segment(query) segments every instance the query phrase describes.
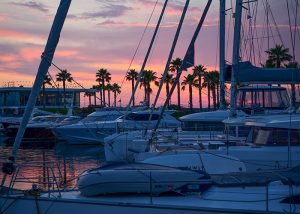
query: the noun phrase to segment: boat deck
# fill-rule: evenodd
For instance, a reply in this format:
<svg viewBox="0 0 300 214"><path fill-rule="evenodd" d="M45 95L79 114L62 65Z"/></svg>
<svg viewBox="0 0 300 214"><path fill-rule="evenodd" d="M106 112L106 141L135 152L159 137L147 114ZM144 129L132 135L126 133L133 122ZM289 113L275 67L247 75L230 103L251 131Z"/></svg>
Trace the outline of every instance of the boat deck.
<svg viewBox="0 0 300 214"><path fill-rule="evenodd" d="M300 183L300 166L298 166L291 169L283 170L276 170L260 172L251 172L253 173L246 172L230 173L219 175L213 175L211 176L214 184L218 186L258 186L265 185L271 182L279 180L287 184L291 183L292 184L299 185Z"/></svg>

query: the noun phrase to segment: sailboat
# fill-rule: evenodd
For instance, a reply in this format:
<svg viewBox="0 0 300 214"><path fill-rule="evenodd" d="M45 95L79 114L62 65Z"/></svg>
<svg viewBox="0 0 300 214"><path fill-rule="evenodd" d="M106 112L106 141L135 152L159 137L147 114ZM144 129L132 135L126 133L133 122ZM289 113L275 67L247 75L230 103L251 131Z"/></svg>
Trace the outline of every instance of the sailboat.
<svg viewBox="0 0 300 214"><path fill-rule="evenodd" d="M55 176L47 182L48 187L48 191L44 192L39 190L35 184L30 191L20 191L13 188L13 181L8 189L3 186L4 180L1 185L0 203L1 213L48 213L50 214L68 212L75 214L84 213L97 213L101 212L114 214L118 213L141 212L145 214L152 213L168 214L173 213L189 214L196 213L200 214L205 213L215 214L219 213L274 213L297 212L300 210L299 205L295 203L296 197L300 192L298 183L294 176L299 168L278 175L276 180L264 181L262 186L247 186L236 177L232 180L236 182L220 185L215 185L203 191L199 191L183 194L180 192L175 194L163 196L154 196L150 190L150 195L112 195L108 196L102 195L95 197L86 197L76 190L62 190L58 187L56 191L52 191L49 187L53 187L57 184ZM45 58L50 55L51 62L60 32L70 4L72 0L62 0L55 19L49 39L44 54ZM6 174L4 181L7 176L14 173L14 160L16 156L16 150L18 147L28 121L33 106L35 102L31 102L27 106L16 140L12 155L4 165L3 170ZM43 76L46 72L49 65L48 61L42 59L41 66L47 69L40 69L35 84L37 91L33 91L28 100L35 101ZM237 0L237 12L242 9L242 0ZM207 7L208 9L213 0L208 0ZM153 180L150 179L149 189L151 186ZM12 178L14 179L17 174L15 173ZM52 45L48 46L53 41Z"/></svg>

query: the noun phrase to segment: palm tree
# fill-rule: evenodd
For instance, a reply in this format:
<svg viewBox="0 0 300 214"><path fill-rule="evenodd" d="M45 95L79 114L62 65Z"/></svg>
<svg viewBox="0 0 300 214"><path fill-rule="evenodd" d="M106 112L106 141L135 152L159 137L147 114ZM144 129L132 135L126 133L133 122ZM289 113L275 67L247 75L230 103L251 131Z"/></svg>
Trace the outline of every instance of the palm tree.
<svg viewBox="0 0 300 214"><path fill-rule="evenodd" d="M117 94L120 94L121 92L121 86L120 86L116 83L112 84L112 86L111 90L114 94L114 107L116 107L116 102Z"/></svg>
<svg viewBox="0 0 300 214"><path fill-rule="evenodd" d="M143 75L141 81L140 87L144 87L144 92L145 94L144 99L146 103L147 106L150 106L150 94L152 93L151 84L153 82L157 84L157 79L156 72L155 72L151 70L144 70Z"/></svg>
<svg viewBox="0 0 300 214"><path fill-rule="evenodd" d="M45 110L46 102L45 91L46 85L48 85L52 86L51 79L49 75L47 74L46 74L43 81L43 87L42 85L43 89L43 93L42 91L43 97L43 107Z"/></svg>
<svg viewBox="0 0 300 214"><path fill-rule="evenodd" d="M135 84L135 80L137 80L138 74L138 73L135 69L131 69L127 72L126 76L126 80L131 81L132 93L133 94ZM135 104L135 100L133 96L133 107Z"/></svg>
<svg viewBox="0 0 300 214"><path fill-rule="evenodd" d="M173 72L177 72L175 73L178 74L180 66L181 66L182 62L183 61L179 58L175 58L177 59L172 60L170 64L169 71ZM177 82L173 84L177 84L177 96L178 104L178 108L180 108L180 80Z"/></svg>
<svg viewBox="0 0 300 214"><path fill-rule="evenodd" d="M105 107L106 102L105 97L105 89L106 91L105 83L109 83L111 79L111 75L107 70L107 69L102 68L98 70L96 74L97 79L95 79L99 82L101 82L103 94L102 93L103 97L102 99L103 103L102 103Z"/></svg>
<svg viewBox="0 0 300 214"><path fill-rule="evenodd" d="M190 110L194 109L193 108L192 93L192 88L193 86L197 86L197 81L195 77L197 76L190 74L186 75L188 76L184 76L184 80L182 82L182 90L185 90L185 87L188 86L189 90L189 102Z"/></svg>
<svg viewBox="0 0 300 214"><path fill-rule="evenodd" d="M71 73L70 73L65 69L66 70L61 70L56 76L57 78L55 79L59 82L62 82L63 84L63 92L64 98L63 96L64 102L64 108L66 108L65 95L66 81L68 82L72 82L73 78L71 75Z"/></svg>
<svg viewBox="0 0 300 214"><path fill-rule="evenodd" d="M268 49L270 50L265 51L268 55L267 63L265 64L271 65L275 65L277 69L282 67L284 62L288 62L292 60L292 56L288 53L289 51L289 49L284 47L283 45L278 45L277 43L274 48Z"/></svg>
<svg viewBox="0 0 300 214"><path fill-rule="evenodd" d="M291 103L292 107L295 107L296 103L296 91L295 84L291 84ZM286 68L300 68L300 66L298 62L296 61L292 61L285 65Z"/></svg>
<svg viewBox="0 0 300 214"><path fill-rule="evenodd" d="M198 86L199 103L200 110L201 112L203 108L202 103L202 78L205 72L206 72L206 68L202 65L201 64L196 66L193 69L193 74L197 76L198 78L197 82Z"/></svg>

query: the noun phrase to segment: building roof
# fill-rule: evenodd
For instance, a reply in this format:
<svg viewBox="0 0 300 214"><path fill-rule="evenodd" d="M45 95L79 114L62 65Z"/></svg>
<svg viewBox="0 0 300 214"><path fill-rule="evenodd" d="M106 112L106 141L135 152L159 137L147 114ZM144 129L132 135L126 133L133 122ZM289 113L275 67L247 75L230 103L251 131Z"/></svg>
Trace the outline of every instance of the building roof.
<svg viewBox="0 0 300 214"><path fill-rule="evenodd" d="M0 87L0 92L4 92L19 91L26 91L30 92L32 89L32 87ZM74 88L65 88L66 92L96 92L96 89L90 89ZM63 92L63 88L45 88L45 91L50 92L55 92L60 91L58 92Z"/></svg>

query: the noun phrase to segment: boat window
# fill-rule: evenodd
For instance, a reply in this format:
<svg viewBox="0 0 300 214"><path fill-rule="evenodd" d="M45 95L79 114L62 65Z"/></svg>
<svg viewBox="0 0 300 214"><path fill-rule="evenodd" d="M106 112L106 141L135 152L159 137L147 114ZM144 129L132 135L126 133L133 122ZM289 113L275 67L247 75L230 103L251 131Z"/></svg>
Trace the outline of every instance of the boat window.
<svg viewBox="0 0 300 214"><path fill-rule="evenodd" d="M120 115L118 114L107 114L109 115L93 116L89 116L85 118L82 120L80 120L84 123L94 122L99 121L109 121L117 119Z"/></svg>
<svg viewBox="0 0 300 214"><path fill-rule="evenodd" d="M249 135L251 128L252 127L246 126L228 126L229 134L230 136L239 137L247 137Z"/></svg>
<svg viewBox="0 0 300 214"><path fill-rule="evenodd" d="M205 121L185 121L187 122L183 122L183 125L182 130L187 131L222 131L224 130L224 126L223 122L219 122L211 121L213 122Z"/></svg>
<svg viewBox="0 0 300 214"><path fill-rule="evenodd" d="M131 113L127 115L122 118L126 120L143 121L148 121L150 118L151 114L147 113L143 114ZM158 114L152 114L151 120L153 121L154 120L158 120L159 116Z"/></svg>
<svg viewBox="0 0 300 214"><path fill-rule="evenodd" d="M280 203L291 204L300 204L300 195L298 194L299 195L290 196L283 199Z"/></svg>
<svg viewBox="0 0 300 214"><path fill-rule="evenodd" d="M260 107L268 109L283 109L288 107L289 105L289 100L288 95L286 90L280 89L264 88L266 89L257 89L253 89L243 90L239 90L238 92L237 107L241 109L246 108L258 108Z"/></svg>
<svg viewBox="0 0 300 214"><path fill-rule="evenodd" d="M293 145L300 145L300 130L295 129L287 130L289 129L269 128L261 128L259 129L254 131L254 144L263 145L288 145L290 138L290 144Z"/></svg>

